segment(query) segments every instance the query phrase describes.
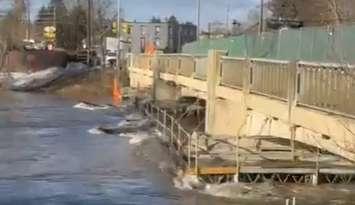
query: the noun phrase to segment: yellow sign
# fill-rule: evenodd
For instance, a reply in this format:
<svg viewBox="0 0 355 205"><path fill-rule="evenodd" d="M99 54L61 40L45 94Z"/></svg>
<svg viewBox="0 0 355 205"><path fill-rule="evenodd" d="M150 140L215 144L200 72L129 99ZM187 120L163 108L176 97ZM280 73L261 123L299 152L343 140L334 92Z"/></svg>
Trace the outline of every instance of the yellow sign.
<svg viewBox="0 0 355 205"><path fill-rule="evenodd" d="M51 41L51 42L55 40L56 36L56 28L53 26L46 26L44 29L44 37L45 37L47 41Z"/></svg>
<svg viewBox="0 0 355 205"><path fill-rule="evenodd" d="M121 26L121 32L128 34L131 34L131 30L132 26L127 23L121 23L120 28ZM113 22L112 27L112 32L116 34L117 34L118 30L117 32L117 22Z"/></svg>

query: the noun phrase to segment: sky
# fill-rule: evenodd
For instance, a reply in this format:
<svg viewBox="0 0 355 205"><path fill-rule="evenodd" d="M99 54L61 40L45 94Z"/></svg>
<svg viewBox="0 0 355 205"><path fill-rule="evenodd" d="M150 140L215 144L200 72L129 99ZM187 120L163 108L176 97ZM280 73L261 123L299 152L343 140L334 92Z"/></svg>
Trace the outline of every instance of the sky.
<svg viewBox="0 0 355 205"><path fill-rule="evenodd" d="M177 16L180 21L185 21L196 22L196 0L126 0L122 0L122 6L125 12L125 15L128 19L141 21L148 20L153 16L167 17L171 15ZM255 8L261 0L201 0L201 23L204 28L209 22L216 21L220 21L225 22L227 17L226 12L229 4L230 6L230 19L236 19L240 21L246 20L247 15L250 9Z"/></svg>
<svg viewBox="0 0 355 205"><path fill-rule="evenodd" d="M177 16L178 20L182 22L188 21L196 23L196 0L121 0L121 4L124 11L124 16L129 20L146 21L150 20L152 16L156 16L164 18L173 15ZM261 0L201 0L201 21L202 27L206 28L208 23L209 22L218 21L225 22L227 17L226 12L229 4L230 6L230 19L236 19L240 21L245 21L247 18L248 12L259 4ZM32 0L32 8L34 12L40 8L44 4L48 3L49 0Z"/></svg>

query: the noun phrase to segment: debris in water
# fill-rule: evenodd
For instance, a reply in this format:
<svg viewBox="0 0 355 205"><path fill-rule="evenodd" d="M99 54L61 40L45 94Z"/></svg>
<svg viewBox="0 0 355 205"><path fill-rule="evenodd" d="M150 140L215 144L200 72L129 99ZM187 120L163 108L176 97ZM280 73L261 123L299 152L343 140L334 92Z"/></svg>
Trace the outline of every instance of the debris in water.
<svg viewBox="0 0 355 205"><path fill-rule="evenodd" d="M146 131L150 130L153 126L154 125L150 120L146 119L138 121L124 121L120 122L117 126L105 125L107 126L100 126L99 129L100 130L105 133L108 134L112 134L131 133L135 133L138 131Z"/></svg>

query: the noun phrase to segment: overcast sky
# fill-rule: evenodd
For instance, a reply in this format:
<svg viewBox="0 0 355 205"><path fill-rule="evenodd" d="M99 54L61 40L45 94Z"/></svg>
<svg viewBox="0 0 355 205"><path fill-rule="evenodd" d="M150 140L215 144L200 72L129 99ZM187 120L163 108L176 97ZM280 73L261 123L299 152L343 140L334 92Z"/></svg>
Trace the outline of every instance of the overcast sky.
<svg viewBox="0 0 355 205"><path fill-rule="evenodd" d="M185 21L196 22L196 0L121 0L121 4L124 11L125 17L129 20L145 21L150 20L152 16L167 17L174 14L181 21ZM249 10L256 7L259 4L260 0L201 0L201 21L203 28L209 23L207 22L218 21L226 22L226 12L229 4L230 6L230 19L236 19L240 21L246 20ZM33 11L37 10L44 4L48 3L49 0L32 0Z"/></svg>

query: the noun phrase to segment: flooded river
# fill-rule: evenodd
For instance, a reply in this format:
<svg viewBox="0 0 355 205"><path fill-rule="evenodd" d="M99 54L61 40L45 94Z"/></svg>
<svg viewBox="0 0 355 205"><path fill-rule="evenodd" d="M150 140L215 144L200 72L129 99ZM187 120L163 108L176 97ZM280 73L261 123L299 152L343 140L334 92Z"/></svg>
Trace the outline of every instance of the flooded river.
<svg viewBox="0 0 355 205"><path fill-rule="evenodd" d="M0 96L0 204L31 204L35 205L82 204L103 204L107 205L116 204L137 205L141 204L168 205L194 205L269 204L283 204L284 199L274 203L255 200L253 202L235 201L212 197L192 191L180 191L173 186L171 178L160 172L159 168L136 154L134 147L128 144L128 140L117 136L95 135L88 133L89 129L101 124L118 123L122 118L118 115L110 115L76 109L72 108L77 102L54 96L39 94L7 93L2 92ZM348 188L328 204L351 204L354 198L350 188ZM344 200L343 194L349 197ZM317 195L316 199L323 198ZM313 205L313 200L308 202Z"/></svg>
<svg viewBox="0 0 355 205"><path fill-rule="evenodd" d="M171 179L160 173L159 169L137 156L133 151L133 147L128 145L127 139L114 136L91 135L86 131L100 124L111 123L120 121L120 116L104 115L72 108L76 102L53 96L37 94L9 93L0 93L0 204L49 204L53 205L62 204L146 204L164 205L173 204L200 204L217 203L216 199L190 193L184 193L177 190L171 185Z"/></svg>

